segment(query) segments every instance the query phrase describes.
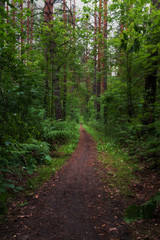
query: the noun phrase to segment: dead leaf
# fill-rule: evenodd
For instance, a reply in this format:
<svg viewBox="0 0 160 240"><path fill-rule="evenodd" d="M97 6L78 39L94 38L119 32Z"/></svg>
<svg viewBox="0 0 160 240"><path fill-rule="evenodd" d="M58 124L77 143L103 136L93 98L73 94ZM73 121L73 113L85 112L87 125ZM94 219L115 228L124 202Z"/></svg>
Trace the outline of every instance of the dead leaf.
<svg viewBox="0 0 160 240"><path fill-rule="evenodd" d="M109 229L110 232L114 231L118 231L117 228L109 228Z"/></svg>

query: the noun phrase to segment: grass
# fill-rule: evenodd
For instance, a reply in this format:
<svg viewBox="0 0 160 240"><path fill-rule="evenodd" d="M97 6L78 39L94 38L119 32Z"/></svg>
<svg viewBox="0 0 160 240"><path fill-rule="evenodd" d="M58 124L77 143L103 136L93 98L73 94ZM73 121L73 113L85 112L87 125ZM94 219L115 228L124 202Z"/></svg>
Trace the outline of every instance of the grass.
<svg viewBox="0 0 160 240"><path fill-rule="evenodd" d="M35 175L27 180L26 189L27 194L30 190L34 190L41 186L44 182L48 181L55 172L62 167L62 166L66 161L68 158L69 157L65 156L60 158L55 159L55 157L52 161L51 164L47 165L49 166L44 165L37 168L37 171Z"/></svg>
<svg viewBox="0 0 160 240"><path fill-rule="evenodd" d="M48 181L55 172L60 169L63 165L69 158L70 156L74 151L76 147L79 140L79 132L77 131L72 139L58 148L57 151L59 154L55 157L54 157L49 165L47 165L39 166L37 169L37 173L33 177L28 180L27 185L27 191L34 190L41 186L44 182Z"/></svg>
<svg viewBox="0 0 160 240"><path fill-rule="evenodd" d="M57 146L57 150L55 156L51 158L51 160L48 164L44 165L40 165L37 167L35 172L31 171L30 174L26 172L23 172L19 178L24 179L23 183L24 181L23 187L19 186L20 191L12 191L14 192L8 194L6 191L3 195L1 193L0 197L5 197L4 198L4 199L5 200L1 199L0 200L4 202L4 206L2 206L2 210L3 210L0 216L0 222L2 222L5 220L5 216L7 212L7 206L8 206L13 202L19 207L21 207L29 203L25 200L25 199L27 195L32 195L36 189L37 189L44 184L43 183L49 180L55 173L58 170L62 167L69 158L70 156L74 151L78 143L80 134L79 133L79 125L77 124L76 128L72 134L72 138L66 143L60 146ZM6 220L7 222L7 217Z"/></svg>
<svg viewBox="0 0 160 240"><path fill-rule="evenodd" d="M104 176L104 181L108 180L107 181L111 188L117 188L117 186L119 190L122 194L131 195L132 195L132 193L129 186L131 182L131 181L135 180L135 177L133 173L138 169L138 165L130 159L129 155L116 146L112 139L108 139L104 134L104 133L98 131L89 126L85 125L84 126L88 133L90 133L93 137L97 143L98 157L99 161L101 161L106 169L107 171L106 180Z"/></svg>

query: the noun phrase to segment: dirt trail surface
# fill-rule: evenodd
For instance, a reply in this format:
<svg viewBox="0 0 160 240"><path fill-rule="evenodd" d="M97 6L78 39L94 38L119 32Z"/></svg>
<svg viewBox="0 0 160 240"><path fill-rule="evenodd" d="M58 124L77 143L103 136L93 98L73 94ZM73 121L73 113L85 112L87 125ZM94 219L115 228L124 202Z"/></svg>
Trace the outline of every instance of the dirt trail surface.
<svg viewBox="0 0 160 240"><path fill-rule="evenodd" d="M121 199L111 199L108 194L103 182L100 177L96 169L99 166L96 160L97 154L96 145L90 135L81 126L80 131L80 141L75 151L68 162L64 165L62 169L56 173L49 182L44 184L35 194L30 200L28 204L15 213L7 228L2 230L0 236L0 240L5 239L9 240L13 239L26 240L95 240L101 239L105 240L130 240L126 225L122 220L123 204Z"/></svg>

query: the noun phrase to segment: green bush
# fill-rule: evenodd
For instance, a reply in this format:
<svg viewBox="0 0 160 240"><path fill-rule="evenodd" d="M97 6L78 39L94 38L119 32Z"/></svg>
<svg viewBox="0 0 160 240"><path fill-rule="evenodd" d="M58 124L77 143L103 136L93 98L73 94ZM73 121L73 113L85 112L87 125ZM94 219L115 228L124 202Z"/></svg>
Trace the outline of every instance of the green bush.
<svg viewBox="0 0 160 240"><path fill-rule="evenodd" d="M158 192L155 196L148 201L141 205L135 205L135 204L128 207L125 211L124 216L124 220L128 223L142 219L147 219L152 218L153 215L156 209L156 208L160 203L160 192Z"/></svg>

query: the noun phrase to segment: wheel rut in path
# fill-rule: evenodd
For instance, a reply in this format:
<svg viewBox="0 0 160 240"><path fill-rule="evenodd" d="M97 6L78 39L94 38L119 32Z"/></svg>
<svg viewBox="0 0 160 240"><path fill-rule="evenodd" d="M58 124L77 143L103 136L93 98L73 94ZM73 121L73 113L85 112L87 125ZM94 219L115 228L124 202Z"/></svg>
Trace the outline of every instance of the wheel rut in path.
<svg viewBox="0 0 160 240"><path fill-rule="evenodd" d="M111 240L130 239L125 225L122 220L122 212L123 208L122 203L117 200L110 199L106 191L104 191L104 185L99 176L96 169L97 165L96 161L97 155L96 145L90 135L80 126L80 139L77 147L75 151L68 162L64 165L62 169L56 173L49 182L44 184L35 194L28 204L18 212L9 224L8 230L4 234L2 239L37 240L92 240L105 239Z"/></svg>

